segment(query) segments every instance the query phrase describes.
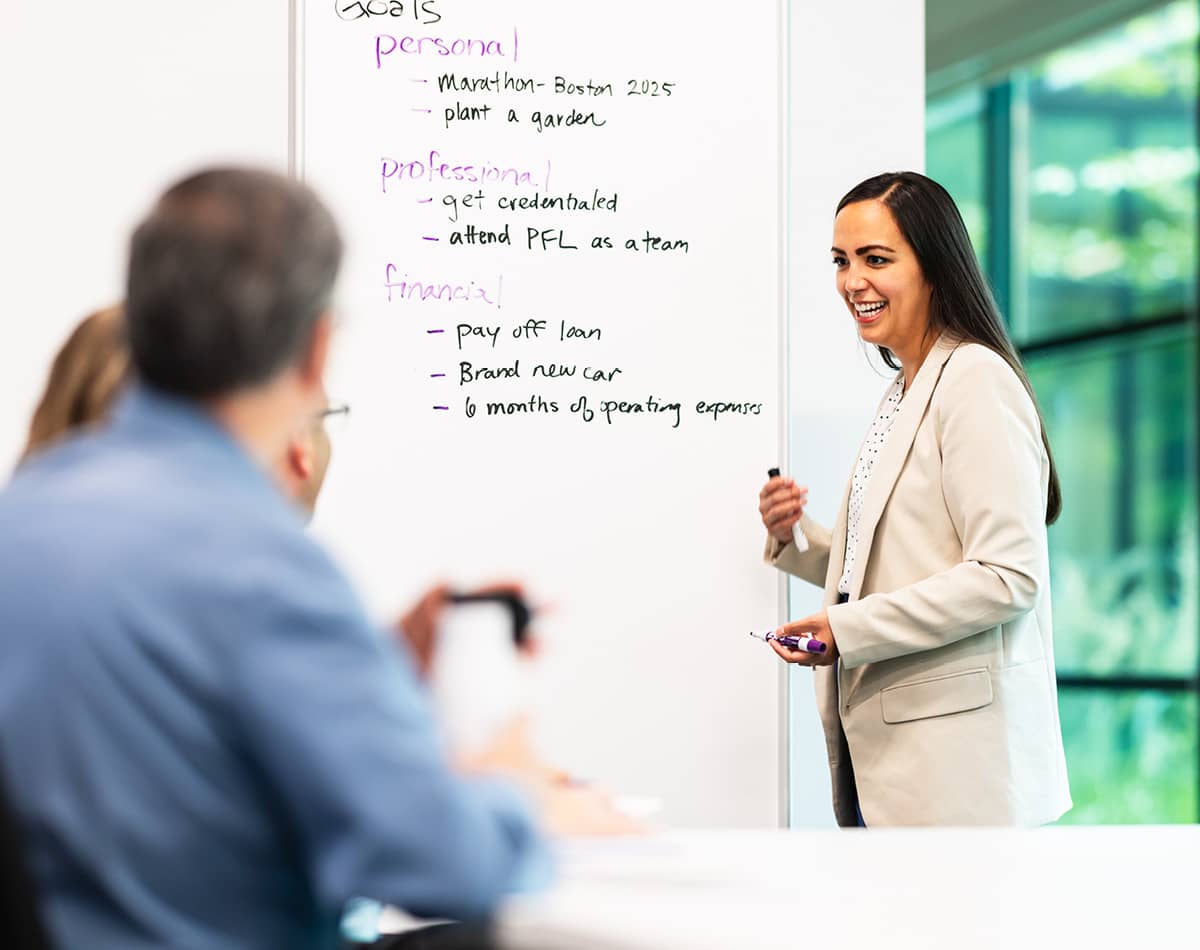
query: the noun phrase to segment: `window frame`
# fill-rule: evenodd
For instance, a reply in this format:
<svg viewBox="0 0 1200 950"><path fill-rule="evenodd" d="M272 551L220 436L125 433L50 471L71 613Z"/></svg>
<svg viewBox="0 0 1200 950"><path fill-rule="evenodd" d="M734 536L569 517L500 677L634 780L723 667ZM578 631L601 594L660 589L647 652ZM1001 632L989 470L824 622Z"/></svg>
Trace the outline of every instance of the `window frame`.
<svg viewBox="0 0 1200 950"><path fill-rule="evenodd" d="M1021 244L1020 224L1024 209L1018 213L1017 201L1025 200L1014 172L1014 148L1026 134L1030 100L1023 71L1018 70L984 87L982 124L984 167L983 201L987 222L987 242L980 255L998 304L1011 333L1013 320L1013 297L1022 263L1013 250ZM1141 319L1126 313L1119 322L1087 330L1077 330L1041 336L1023 344L1014 342L1022 359L1067 354L1100 341L1127 340L1132 348L1152 342L1160 331L1171 327L1191 332L1193 364L1200 375L1200 313L1195 309L1183 309ZM1197 794L1191 821L1200 821L1200 662L1190 675L1152 675L1132 674L1109 676L1067 673L1056 676L1060 691L1084 690L1115 694L1128 691L1195 694L1197 714L1194 762ZM1200 478L1200 392L1193 392L1196 403L1192 437L1195 457L1190 461ZM1197 247L1200 247L1200 175L1194 187L1197 201ZM1200 260L1193 265L1192 279L1200 284ZM1200 132L1193 128L1193 145L1200 151ZM1200 37L1192 52L1200 68ZM954 94L954 90L939 90L936 100ZM1200 537L1200 505L1196 505L1197 533ZM1195 631L1200 656L1200 620Z"/></svg>

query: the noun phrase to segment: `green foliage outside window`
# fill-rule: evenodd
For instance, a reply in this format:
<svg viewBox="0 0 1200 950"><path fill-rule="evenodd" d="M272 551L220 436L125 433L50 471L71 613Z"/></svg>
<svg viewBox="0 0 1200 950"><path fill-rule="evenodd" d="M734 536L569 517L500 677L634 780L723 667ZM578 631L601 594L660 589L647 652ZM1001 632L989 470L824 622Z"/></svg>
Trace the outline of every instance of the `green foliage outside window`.
<svg viewBox="0 0 1200 950"><path fill-rule="evenodd" d="M1015 123L1012 154L1017 193L1028 197L1013 208L1017 232L1024 242L1012 317L1014 335L1022 344L1074 332L1086 332L1195 307L1197 231L1196 66L1197 6L1188 0L1137 18L1122 27L1052 55L1015 77L1020 122Z"/></svg>
<svg viewBox="0 0 1200 950"><path fill-rule="evenodd" d="M1196 759L1198 709L1196 693L1171 694L1144 690L1098 690L1070 689L1060 695L1060 709L1074 808L1064 817L1062 824L1157 824L1196 822L1197 779Z"/></svg>

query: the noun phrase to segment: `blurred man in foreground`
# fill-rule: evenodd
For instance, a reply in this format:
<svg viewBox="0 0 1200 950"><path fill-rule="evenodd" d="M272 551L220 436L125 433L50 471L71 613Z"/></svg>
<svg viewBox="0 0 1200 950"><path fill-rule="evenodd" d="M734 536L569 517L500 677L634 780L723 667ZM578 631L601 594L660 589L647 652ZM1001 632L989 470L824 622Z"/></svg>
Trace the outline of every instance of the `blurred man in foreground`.
<svg viewBox="0 0 1200 950"><path fill-rule="evenodd" d="M544 854L525 801L534 800L567 829L579 818L563 790L529 776L524 794L494 777L456 777L444 762L411 661L374 632L344 578L312 540L269 474L291 439L325 408L323 378L331 331L328 307L342 247L332 218L307 187L260 171L223 170L197 174L170 189L133 236L125 318L136 383L122 396L109 427L30 457L0 497L0 758L52 936L61 947L334 947L341 906L352 896L370 896L427 916L476 917L487 913L501 897L544 874Z"/></svg>

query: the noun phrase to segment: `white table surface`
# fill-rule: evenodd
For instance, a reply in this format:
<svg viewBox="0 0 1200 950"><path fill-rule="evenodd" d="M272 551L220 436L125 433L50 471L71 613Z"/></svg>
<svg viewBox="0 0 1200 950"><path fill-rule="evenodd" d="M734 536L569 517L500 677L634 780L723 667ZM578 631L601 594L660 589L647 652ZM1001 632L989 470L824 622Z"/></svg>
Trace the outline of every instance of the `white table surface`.
<svg viewBox="0 0 1200 950"><path fill-rule="evenodd" d="M1200 950L1200 825L1087 828L672 832L636 840L572 842L564 846L559 884L546 893L510 901L498 916L499 939L508 950L737 950L811 947L823 950L1035 948L1150 950L1178 947Z"/></svg>

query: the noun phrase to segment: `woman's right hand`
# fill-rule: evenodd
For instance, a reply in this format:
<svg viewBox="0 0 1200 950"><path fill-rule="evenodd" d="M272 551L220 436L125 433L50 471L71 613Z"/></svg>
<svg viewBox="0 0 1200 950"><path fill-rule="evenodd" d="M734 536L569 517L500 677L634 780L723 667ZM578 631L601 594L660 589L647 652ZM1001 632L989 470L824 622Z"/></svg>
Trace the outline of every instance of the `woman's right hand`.
<svg viewBox="0 0 1200 950"><path fill-rule="evenodd" d="M807 487L798 487L793 479L777 476L770 479L760 492L759 510L763 523L770 535L783 545L793 540L792 527L801 519L807 499Z"/></svg>

